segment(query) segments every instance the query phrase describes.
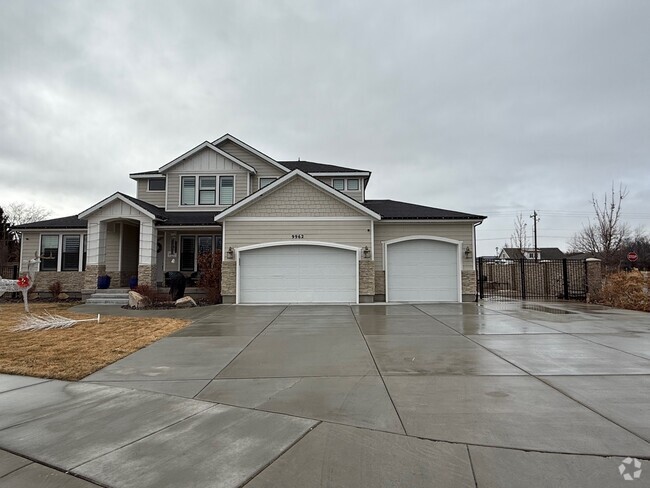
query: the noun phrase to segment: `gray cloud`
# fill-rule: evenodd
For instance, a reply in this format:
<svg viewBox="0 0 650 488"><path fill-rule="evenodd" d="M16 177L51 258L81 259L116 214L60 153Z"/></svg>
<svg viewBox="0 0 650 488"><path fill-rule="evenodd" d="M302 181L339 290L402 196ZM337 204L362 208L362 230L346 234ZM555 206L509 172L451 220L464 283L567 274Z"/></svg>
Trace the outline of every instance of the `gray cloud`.
<svg viewBox="0 0 650 488"><path fill-rule="evenodd" d="M135 191L127 173L159 167L200 142L230 132L280 160L300 158L370 169L374 172L367 197L399 199L490 216L479 232L482 253L489 253L509 236L516 213L541 209L540 243L561 246L588 216L591 192L604 193L613 181L626 183L631 191L625 209L632 225L649 224L650 168L646 158L650 151L650 34L646 27L650 4L643 1L510 2L409 1L405 3L262 1L232 2L108 2L50 1L0 2L0 203L33 200L51 207L57 216L76 213L115 191Z"/></svg>

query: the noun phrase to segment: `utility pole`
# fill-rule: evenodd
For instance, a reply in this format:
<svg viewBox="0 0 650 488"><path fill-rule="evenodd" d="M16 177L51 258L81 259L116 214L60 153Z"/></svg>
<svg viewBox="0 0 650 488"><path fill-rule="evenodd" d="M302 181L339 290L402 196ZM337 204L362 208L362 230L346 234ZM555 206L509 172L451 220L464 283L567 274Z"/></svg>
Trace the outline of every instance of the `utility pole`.
<svg viewBox="0 0 650 488"><path fill-rule="evenodd" d="M538 255L537 234L537 223L539 220L538 214L537 213L535 209L533 215L529 216L534 220L534 244L535 262L538 262Z"/></svg>

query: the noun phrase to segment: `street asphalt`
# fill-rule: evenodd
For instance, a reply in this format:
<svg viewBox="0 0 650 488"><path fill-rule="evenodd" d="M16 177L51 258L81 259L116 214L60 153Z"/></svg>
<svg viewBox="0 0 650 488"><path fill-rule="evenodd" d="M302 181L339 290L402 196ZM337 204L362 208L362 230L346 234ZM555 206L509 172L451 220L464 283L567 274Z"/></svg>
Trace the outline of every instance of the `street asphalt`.
<svg viewBox="0 0 650 488"><path fill-rule="evenodd" d="M650 315L577 303L492 303L472 304L221 306L186 311L193 324L75 383L0 374L0 488L119 487L398 487L559 488L650 487ZM119 312L111 307L101 307L101 313ZM81 306L78 311L94 312L93 307Z"/></svg>

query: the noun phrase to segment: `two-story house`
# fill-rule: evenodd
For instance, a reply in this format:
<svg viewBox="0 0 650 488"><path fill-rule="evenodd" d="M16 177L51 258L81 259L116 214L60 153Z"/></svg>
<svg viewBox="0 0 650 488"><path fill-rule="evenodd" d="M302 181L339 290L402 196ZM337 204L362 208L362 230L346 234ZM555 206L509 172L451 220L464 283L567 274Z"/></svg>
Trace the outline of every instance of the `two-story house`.
<svg viewBox="0 0 650 488"><path fill-rule="evenodd" d="M371 176L369 171L305 161L277 161L227 133L215 141L203 143L157 169L129 175L138 184L135 198L118 192L76 215L18 226L22 234L21 271L26 270L26 261L36 253L52 257L42 261L36 284L43 292L52 281L61 281L66 292L87 296L96 290L98 275L112 275L111 287L126 287L131 276L138 276L139 283L162 287L165 271L179 271L189 275L197 269L197 256L204 251L222 250L222 293L225 303L326 303L463 301L475 299L475 228L486 217L390 200L367 200L364 195Z"/></svg>

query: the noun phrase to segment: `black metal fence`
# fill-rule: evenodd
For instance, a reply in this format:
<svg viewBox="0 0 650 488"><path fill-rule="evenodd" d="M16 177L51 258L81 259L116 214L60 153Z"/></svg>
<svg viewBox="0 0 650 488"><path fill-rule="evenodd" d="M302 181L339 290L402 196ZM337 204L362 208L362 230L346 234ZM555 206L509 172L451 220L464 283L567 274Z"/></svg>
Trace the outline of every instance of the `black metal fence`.
<svg viewBox="0 0 650 488"><path fill-rule="evenodd" d="M18 265L3 265L5 266L0 266L0 277L7 279L17 279L18 277Z"/></svg>
<svg viewBox="0 0 650 488"><path fill-rule="evenodd" d="M566 259L537 261L530 259L509 259L477 258L477 267L478 293L481 299L497 300L532 300L545 301L568 300L585 300L587 291L587 270L585 261Z"/></svg>

